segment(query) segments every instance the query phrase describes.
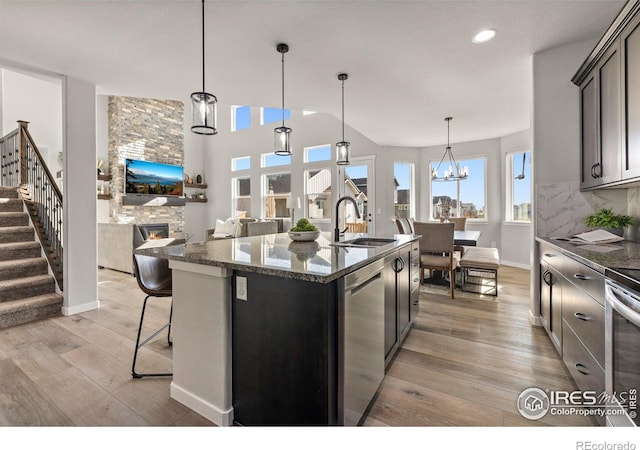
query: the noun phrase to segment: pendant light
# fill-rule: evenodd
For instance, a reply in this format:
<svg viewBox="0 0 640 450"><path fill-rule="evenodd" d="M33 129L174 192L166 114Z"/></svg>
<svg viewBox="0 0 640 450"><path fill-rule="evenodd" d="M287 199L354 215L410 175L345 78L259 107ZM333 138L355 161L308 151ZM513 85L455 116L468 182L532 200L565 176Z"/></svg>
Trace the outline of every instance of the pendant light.
<svg viewBox="0 0 640 450"><path fill-rule="evenodd" d="M289 156L292 154L291 149L290 136L292 129L285 126L285 112L284 89L285 84L284 79L284 55L289 49L287 44L281 43L277 45L277 50L282 56L281 60L282 62L282 126L274 129L275 137L274 149L276 155L285 156Z"/></svg>
<svg viewBox="0 0 640 450"><path fill-rule="evenodd" d="M451 147L449 143L449 124L453 117L448 117L444 119L447 123L447 146L444 154L437 167L432 169L431 175L432 181L452 181L463 180L469 177L468 167L460 169L459 164L456 162L451 150ZM444 172L443 176L438 176L438 171L445 160L448 160L449 168Z"/></svg>
<svg viewBox="0 0 640 450"><path fill-rule="evenodd" d="M205 0L202 0L202 92L195 92L191 94L192 112L192 124L191 131L198 134L209 135L213 135L217 134L217 98L213 95L206 92L205 87L205 15L204 6Z"/></svg>
<svg viewBox="0 0 640 450"><path fill-rule="evenodd" d="M344 81L348 79L348 74L344 73L338 74L338 80L340 80L342 84L342 141L336 144L336 164L341 165L349 165L350 163L349 156L350 158L350 143L345 141L344 134Z"/></svg>

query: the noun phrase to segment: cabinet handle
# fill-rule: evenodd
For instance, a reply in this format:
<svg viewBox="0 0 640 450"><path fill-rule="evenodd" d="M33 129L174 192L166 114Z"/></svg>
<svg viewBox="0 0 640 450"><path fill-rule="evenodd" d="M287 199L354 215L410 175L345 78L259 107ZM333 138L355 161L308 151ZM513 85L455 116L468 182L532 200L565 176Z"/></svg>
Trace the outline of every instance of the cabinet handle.
<svg viewBox="0 0 640 450"><path fill-rule="evenodd" d="M596 178L601 178L602 176L602 171L601 167L602 167L600 163L596 163L595 166L595 172Z"/></svg>
<svg viewBox="0 0 640 450"><path fill-rule="evenodd" d="M590 375L590 373L587 368L583 364L579 363L576 363L575 366L576 370L580 373L584 375Z"/></svg>
<svg viewBox="0 0 640 450"><path fill-rule="evenodd" d="M575 312L573 316L583 321L589 321L590 319L589 317L584 314L579 312Z"/></svg>
<svg viewBox="0 0 640 450"><path fill-rule="evenodd" d="M415 283L419 282L419 279L418 278L414 278L413 282Z"/></svg>
<svg viewBox="0 0 640 450"><path fill-rule="evenodd" d="M579 280L586 281L591 279L592 278L582 274L574 274L574 278Z"/></svg>
<svg viewBox="0 0 640 450"><path fill-rule="evenodd" d="M547 285L551 285L552 283L551 279L552 275L548 270L546 270L543 275L543 280Z"/></svg>
<svg viewBox="0 0 640 450"><path fill-rule="evenodd" d="M596 166L598 164L594 164L593 166L592 164L591 171L591 175L593 179L597 178L597 176L595 172Z"/></svg>
<svg viewBox="0 0 640 450"><path fill-rule="evenodd" d="M549 253L545 253L544 256L549 257L553 257L557 256L557 255Z"/></svg>

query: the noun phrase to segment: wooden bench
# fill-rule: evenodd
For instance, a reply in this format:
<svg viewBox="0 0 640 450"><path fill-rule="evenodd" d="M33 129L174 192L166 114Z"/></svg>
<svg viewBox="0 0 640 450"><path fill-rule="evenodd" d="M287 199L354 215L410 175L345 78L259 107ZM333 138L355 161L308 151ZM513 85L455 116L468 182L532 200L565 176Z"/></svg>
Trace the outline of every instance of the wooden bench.
<svg viewBox="0 0 640 450"><path fill-rule="evenodd" d="M465 246L459 265L462 273L461 288L462 291L498 296L498 271L500 264L498 251L496 248L492 248Z"/></svg>

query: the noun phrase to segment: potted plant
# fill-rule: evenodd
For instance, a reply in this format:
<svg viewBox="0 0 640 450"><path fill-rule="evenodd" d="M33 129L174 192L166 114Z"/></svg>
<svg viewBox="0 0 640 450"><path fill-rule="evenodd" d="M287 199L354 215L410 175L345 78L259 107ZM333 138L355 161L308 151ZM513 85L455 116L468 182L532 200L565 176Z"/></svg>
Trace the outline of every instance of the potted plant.
<svg viewBox="0 0 640 450"><path fill-rule="evenodd" d="M619 236L623 236L623 228L632 224L633 222L633 217L626 215L615 215L610 208L602 208L594 214L589 216L585 217L584 221L585 225L595 228L604 229Z"/></svg>
<svg viewBox="0 0 640 450"><path fill-rule="evenodd" d="M295 227L291 228L288 233L290 238L295 241L313 241L319 237L320 233L316 226L309 222L308 218L300 218Z"/></svg>

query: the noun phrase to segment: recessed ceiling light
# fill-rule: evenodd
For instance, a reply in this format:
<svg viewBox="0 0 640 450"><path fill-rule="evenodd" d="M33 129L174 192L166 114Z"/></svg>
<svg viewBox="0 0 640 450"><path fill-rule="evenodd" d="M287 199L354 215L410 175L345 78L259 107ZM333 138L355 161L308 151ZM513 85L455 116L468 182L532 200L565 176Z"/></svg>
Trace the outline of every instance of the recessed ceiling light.
<svg viewBox="0 0 640 450"><path fill-rule="evenodd" d="M475 35L472 40L473 43L483 43L488 41L494 38L496 34L496 30L494 29L488 29L480 32Z"/></svg>

